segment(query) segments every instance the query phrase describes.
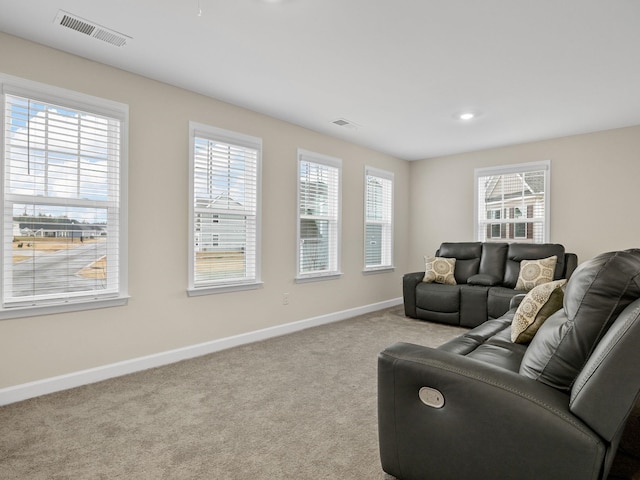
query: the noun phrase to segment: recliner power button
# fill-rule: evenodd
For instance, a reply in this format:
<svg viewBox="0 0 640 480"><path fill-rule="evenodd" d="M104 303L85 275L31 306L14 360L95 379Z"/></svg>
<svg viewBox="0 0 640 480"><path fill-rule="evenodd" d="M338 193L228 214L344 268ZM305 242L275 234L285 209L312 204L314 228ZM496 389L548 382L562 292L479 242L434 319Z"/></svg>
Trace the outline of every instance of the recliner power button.
<svg viewBox="0 0 640 480"><path fill-rule="evenodd" d="M428 387L422 387L419 392L419 397L422 402L426 405L435 408L442 408L444 405L444 397L441 392L436 389Z"/></svg>

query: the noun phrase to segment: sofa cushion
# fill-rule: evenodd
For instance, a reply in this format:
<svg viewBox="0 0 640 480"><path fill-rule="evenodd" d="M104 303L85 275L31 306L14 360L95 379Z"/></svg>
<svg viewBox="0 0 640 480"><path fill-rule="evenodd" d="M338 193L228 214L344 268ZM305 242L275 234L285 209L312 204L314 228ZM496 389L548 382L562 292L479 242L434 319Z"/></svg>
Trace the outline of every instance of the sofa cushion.
<svg viewBox="0 0 640 480"><path fill-rule="evenodd" d="M493 336L473 351L468 354L467 357L476 360L517 373L526 350L526 345L515 343L510 340L510 328L508 327Z"/></svg>
<svg viewBox="0 0 640 480"><path fill-rule="evenodd" d="M565 288L564 299L564 308L552 315L540 328L528 347L520 367L521 374L562 390L569 390L574 380L596 345L623 309L640 296L640 249L605 253L581 264L574 272Z"/></svg>
<svg viewBox="0 0 640 480"><path fill-rule="evenodd" d="M425 274L423 278L423 282L428 283L438 283L450 285L456 285L456 282L454 274L456 265L456 258L432 257L425 257Z"/></svg>
<svg viewBox="0 0 640 480"><path fill-rule="evenodd" d="M460 290L459 286L431 283L425 283L423 282L416 286L416 306L420 309L446 313L457 313L460 309Z"/></svg>
<svg viewBox="0 0 640 480"><path fill-rule="evenodd" d="M511 324L514 312L510 311L500 318L488 321L465 333L439 346L437 349L461 355L518 373L519 367L526 349L526 345L511 343L510 336Z"/></svg>
<svg viewBox="0 0 640 480"><path fill-rule="evenodd" d="M535 244L514 243L509 244L505 269L503 284L504 287L515 288L519 274L522 260L536 260L549 257L555 255L557 258L553 280L558 280L563 278L565 254L564 246L559 244Z"/></svg>
<svg viewBox="0 0 640 480"><path fill-rule="evenodd" d="M554 271L557 260L557 256L556 255L547 258L536 260L522 260L520 264L520 269L515 289L518 290L526 290L528 291L539 285L552 281L554 276Z"/></svg>
<svg viewBox="0 0 640 480"><path fill-rule="evenodd" d="M498 319L489 320L474 328L444 343L437 347L438 349L461 355L467 355L494 336L505 329L509 329L512 321L513 311Z"/></svg>
<svg viewBox="0 0 640 480"><path fill-rule="evenodd" d="M562 288L566 283L566 279L556 281L548 282L535 287L527 294L518 307L515 313L511 327L511 340L516 343L529 343L540 327L548 317L563 307L563 293Z"/></svg>

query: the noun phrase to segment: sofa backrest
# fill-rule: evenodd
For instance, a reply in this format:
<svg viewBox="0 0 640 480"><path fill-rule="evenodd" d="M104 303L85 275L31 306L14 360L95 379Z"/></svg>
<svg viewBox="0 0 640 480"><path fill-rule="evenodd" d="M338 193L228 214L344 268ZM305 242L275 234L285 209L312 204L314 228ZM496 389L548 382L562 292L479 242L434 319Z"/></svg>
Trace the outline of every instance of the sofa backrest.
<svg viewBox="0 0 640 480"><path fill-rule="evenodd" d="M565 288L563 308L547 319L537 332L526 351L520 367L520 373L559 389L569 391L578 375L582 370L593 351L623 310L640 297L640 249L604 253L583 263L577 268L569 280ZM616 391L607 391L603 395L616 395Z"/></svg>
<svg viewBox="0 0 640 480"><path fill-rule="evenodd" d="M495 242L444 242L436 252L436 256L451 258L456 258L455 279L458 284L466 284L470 276L480 274L488 278L495 278L495 281L483 280L483 285L499 285L509 288L515 288L520 270L520 261L525 260L537 260L556 255L557 259L554 275L554 280L569 277L575 268L577 257L573 254L565 254L565 247L560 244L538 244Z"/></svg>
<svg viewBox="0 0 640 480"><path fill-rule="evenodd" d="M640 392L640 345L640 300L636 300L621 313L598 344L575 381L571 391L570 410L610 443L621 435L628 416Z"/></svg>
<svg viewBox="0 0 640 480"><path fill-rule="evenodd" d="M482 242L444 242L436 252L436 256L451 258L456 258L455 275L456 282L459 284L466 284L469 277L478 273L478 269L480 264L482 253Z"/></svg>
<svg viewBox="0 0 640 480"><path fill-rule="evenodd" d="M555 255L557 259L554 275L554 280L558 280L562 278L565 270L565 249L563 245L559 244L539 244L517 243L508 244L508 249L504 275L503 286L510 288L515 288L520 271L520 262L523 260L536 260L550 257Z"/></svg>
<svg viewBox="0 0 640 480"><path fill-rule="evenodd" d="M509 245L508 243L496 242L497 243L487 242L482 245L482 254L478 274L486 275L498 279L497 284L501 284L504 276Z"/></svg>

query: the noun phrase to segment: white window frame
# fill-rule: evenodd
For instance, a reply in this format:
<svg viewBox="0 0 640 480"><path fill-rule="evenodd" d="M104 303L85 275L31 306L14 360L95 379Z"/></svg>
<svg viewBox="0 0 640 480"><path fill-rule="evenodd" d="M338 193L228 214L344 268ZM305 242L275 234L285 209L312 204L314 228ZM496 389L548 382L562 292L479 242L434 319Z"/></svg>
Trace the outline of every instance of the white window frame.
<svg viewBox="0 0 640 480"><path fill-rule="evenodd" d="M515 242L548 243L550 239L550 214L551 196L550 192L551 170L551 160L474 169L474 228L476 241L486 241L503 242L508 241ZM544 182L544 205L542 214L531 218L521 217L520 222L515 218L510 218L506 213L504 200L500 206L493 206L492 210L500 211L500 219L486 219L486 207L482 198L480 197L484 195L483 188L480 184L480 179L486 177L504 175L523 174L531 172L543 172ZM501 229L506 228L510 224L521 223L535 225L538 229L542 227L543 231L537 242L534 234L532 240L520 237L508 238L487 237L486 232L487 225L502 225Z"/></svg>
<svg viewBox="0 0 640 480"><path fill-rule="evenodd" d="M254 289L261 288L263 284L261 280L261 187L262 139L252 136L192 121L189 124L189 240L188 285L187 292L189 296L196 296ZM247 213L250 216L254 216L255 224L254 244L248 250L253 250L249 256L254 261L247 265L246 276L234 279L214 279L209 282L196 282L196 223L195 158L195 145L196 137L232 146L253 149L257 151L255 184L254 186L255 196L252 200L255 204L255 210Z"/></svg>
<svg viewBox="0 0 640 480"><path fill-rule="evenodd" d="M297 223L296 282L303 282L334 279L341 277L341 236L342 172L342 159L309 151L302 149L298 149L297 200ZM329 211L334 211L335 215L330 214L309 216L301 214L302 185L301 184L303 162L337 170L337 184L329 187L335 189L329 196ZM302 219L322 220L328 222L329 235L331 239L329 244L330 248L327 268L303 273L301 258L303 254L303 241L301 230Z"/></svg>
<svg viewBox="0 0 640 480"><path fill-rule="evenodd" d="M15 318L126 305L129 297L127 268L128 262L127 230L128 180L128 130L129 116L128 105L0 73L0 124L0 169L3 173L0 189L0 199L3 218L0 224L0 236L3 240L0 246L0 264L4 277L0 285L1 298L0 307L0 319ZM5 304L4 284L10 289L12 270L8 265L13 264L10 240L13 236L13 229L8 231L11 222L5 216L7 205L18 201L18 197L34 204L57 204L63 199L55 197L10 194L6 189L9 178L5 174L7 147L5 127L6 103L6 95L25 98L37 102L59 106L72 110L112 118L120 122L118 158L118 173L108 172L112 179L109 184L112 188L108 201L90 203L93 201L76 198L69 199L70 204L79 207L95 207L108 208L110 231L117 234L108 235L109 251L117 248L116 261L107 256L107 271L118 273L108 277L105 292L95 290L81 294L65 293L46 296L41 295L28 302L15 301Z"/></svg>
<svg viewBox="0 0 640 480"><path fill-rule="evenodd" d="M371 273L393 271L394 267L393 253L394 249L393 245L394 235L394 173L372 167L366 166L364 178L364 244L364 268L363 273ZM378 206L383 210L381 219L372 219L367 216L370 209L369 201L370 197L369 192L369 177L374 177L378 179L382 182L383 188L389 189L388 193L383 192L383 203ZM367 245L369 241L367 237L367 225L381 225L381 262L378 264L367 265ZM388 198L389 202L384 202L384 198Z"/></svg>

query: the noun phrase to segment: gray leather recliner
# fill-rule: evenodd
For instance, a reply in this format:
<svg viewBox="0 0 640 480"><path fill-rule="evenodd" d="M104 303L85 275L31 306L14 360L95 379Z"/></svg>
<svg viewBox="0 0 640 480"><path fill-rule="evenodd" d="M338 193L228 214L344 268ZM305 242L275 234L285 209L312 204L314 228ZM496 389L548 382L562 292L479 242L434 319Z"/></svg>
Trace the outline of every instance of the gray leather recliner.
<svg viewBox="0 0 640 480"><path fill-rule="evenodd" d="M566 252L562 244L548 244L481 242L446 242L441 244L434 256L456 258L455 274L456 285L445 285L434 283L423 283L425 271L408 273L403 276L403 295L405 315L414 318L469 327L474 327L490 319L499 318L508 310L511 299L523 291L515 290L522 260L536 260L556 255L557 259L554 275L554 280L569 278L577 265L577 255Z"/></svg>
<svg viewBox="0 0 640 480"><path fill-rule="evenodd" d="M603 254L578 266L565 287L564 307L546 320L529 345L511 343L510 332L514 309L498 319L488 321L436 349L403 343L393 345L380 353L378 361L378 406L381 465L386 472L402 480L439 479L546 479L606 479L627 420L640 392L640 249Z"/></svg>

